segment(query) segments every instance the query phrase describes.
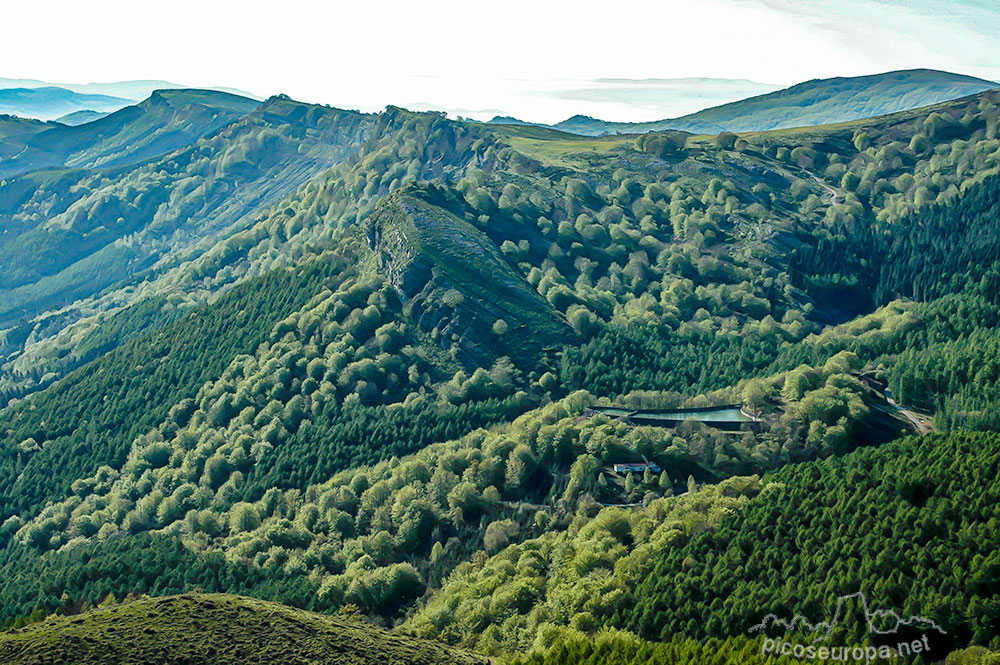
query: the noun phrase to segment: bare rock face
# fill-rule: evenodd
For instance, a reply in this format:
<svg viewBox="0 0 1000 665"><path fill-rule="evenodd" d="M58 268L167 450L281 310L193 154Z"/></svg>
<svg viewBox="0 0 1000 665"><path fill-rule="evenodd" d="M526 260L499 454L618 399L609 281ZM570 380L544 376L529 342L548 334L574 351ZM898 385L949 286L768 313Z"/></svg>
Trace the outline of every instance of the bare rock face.
<svg viewBox="0 0 1000 665"><path fill-rule="evenodd" d="M421 198L413 192L405 192L387 198L378 205L368 227L368 243L376 254L379 267L407 307L410 315L424 332L436 334L442 348L456 346L460 362L468 368L487 366L501 356L506 356L524 370L536 370L544 358L577 336L562 315L534 290L508 263L490 238L460 217Z"/></svg>

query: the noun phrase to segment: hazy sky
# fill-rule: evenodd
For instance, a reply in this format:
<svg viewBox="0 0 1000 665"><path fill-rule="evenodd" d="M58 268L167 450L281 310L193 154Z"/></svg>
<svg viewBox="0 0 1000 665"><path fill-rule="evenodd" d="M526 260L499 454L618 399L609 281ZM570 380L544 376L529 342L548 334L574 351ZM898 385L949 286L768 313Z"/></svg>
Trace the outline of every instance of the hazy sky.
<svg viewBox="0 0 1000 665"><path fill-rule="evenodd" d="M371 110L388 104L440 106L475 116L504 110L546 122L563 118L568 107L586 110L586 105L549 92L581 89L579 82L598 78L659 79L714 77L786 85L813 78L856 75L923 66L1000 80L1000 0L638 0L550 2L546 0L399 2L272 0L173 0L169 2L51 0L5 4L4 37L0 42L0 76L62 82L161 79L193 85L237 87L265 96L281 91L301 100ZM632 108L632 120L662 117L664 108Z"/></svg>

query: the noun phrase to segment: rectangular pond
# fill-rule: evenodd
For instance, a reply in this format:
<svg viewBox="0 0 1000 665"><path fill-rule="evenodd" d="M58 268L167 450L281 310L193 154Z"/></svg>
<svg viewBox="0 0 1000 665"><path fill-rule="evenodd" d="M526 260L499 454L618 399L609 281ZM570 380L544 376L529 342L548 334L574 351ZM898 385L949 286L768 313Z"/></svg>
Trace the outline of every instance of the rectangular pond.
<svg viewBox="0 0 1000 665"><path fill-rule="evenodd" d="M753 418L746 415L739 405L725 405L716 407L685 409L657 410L653 409L630 409L614 406L595 406L588 409L594 413L599 413L614 418L624 418L633 423L638 424L658 425L672 427L684 421L693 420L722 429L738 429L743 423L754 422Z"/></svg>

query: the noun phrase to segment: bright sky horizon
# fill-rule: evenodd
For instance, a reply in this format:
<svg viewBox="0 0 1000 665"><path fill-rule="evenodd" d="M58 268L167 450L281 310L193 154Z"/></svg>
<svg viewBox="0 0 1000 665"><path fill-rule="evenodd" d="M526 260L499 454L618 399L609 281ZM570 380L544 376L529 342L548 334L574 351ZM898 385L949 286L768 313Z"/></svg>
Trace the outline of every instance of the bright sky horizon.
<svg viewBox="0 0 1000 665"><path fill-rule="evenodd" d="M230 86L264 97L281 92L303 101L374 111L391 103L412 108L439 108L474 118L509 112L534 121L553 122L579 111L614 120L648 120L680 114L747 95L816 78L864 75L899 69L932 68L1000 81L1000 0L705 0L620 0L612 5L586 0L549 2L510 0L502 5L441 0L430 12L426 4L390 0L376 4L287 0L283 2L179 0L156 4L119 0L52 0L43 4L18 3L4 8L9 29L0 45L1 76L67 83L160 79L197 87ZM715 94L669 84L655 94L632 82L615 98L596 79L685 79L696 77L743 80ZM769 84L755 89L746 82Z"/></svg>

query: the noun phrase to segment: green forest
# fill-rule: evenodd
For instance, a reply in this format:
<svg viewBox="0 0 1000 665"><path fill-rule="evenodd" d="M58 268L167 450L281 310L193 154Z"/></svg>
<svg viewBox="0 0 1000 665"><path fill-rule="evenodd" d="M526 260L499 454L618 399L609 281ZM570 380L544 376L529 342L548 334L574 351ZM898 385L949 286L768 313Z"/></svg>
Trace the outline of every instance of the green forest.
<svg viewBox="0 0 1000 665"><path fill-rule="evenodd" d="M280 658L282 641L304 631L338 641L387 640L412 662L597 663L792 662L760 655L761 638L747 631L769 614L823 621L839 598L862 591L878 607L930 618L948 634L934 642L934 662L989 664L1000 645L1000 562L997 558L1000 440L1000 92L988 91L926 107L836 125L711 135L672 131L586 138L539 126L476 123L392 107L372 115L278 98L250 104L223 93L176 91L78 128L0 136L0 153L22 155L0 170L0 564L0 655L20 662L67 650L89 631L96 654L118 623L147 622L174 643L201 622L219 632L236 614L233 643L250 650L265 611L286 617L263 651ZM592 409L700 414L723 408L741 414L741 425L726 429L699 415L662 427ZM837 640L869 644L863 621L837 630ZM303 643L302 662L330 657L326 639ZM208 639L191 642L190 659L210 658Z"/></svg>

